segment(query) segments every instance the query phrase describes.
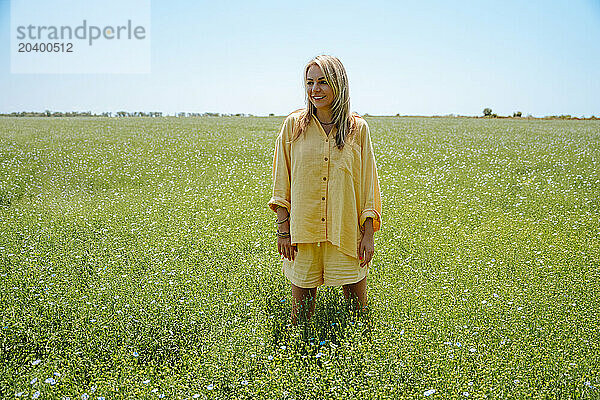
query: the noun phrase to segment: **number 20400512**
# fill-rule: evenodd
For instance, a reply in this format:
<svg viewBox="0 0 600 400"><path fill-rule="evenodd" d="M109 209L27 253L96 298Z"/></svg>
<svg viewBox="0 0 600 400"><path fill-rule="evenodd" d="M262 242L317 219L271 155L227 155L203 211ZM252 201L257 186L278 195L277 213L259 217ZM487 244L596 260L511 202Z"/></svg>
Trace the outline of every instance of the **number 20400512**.
<svg viewBox="0 0 600 400"><path fill-rule="evenodd" d="M55 52L73 52L73 43L44 43L46 42L39 43L35 43L23 42L18 44L18 52L22 53L25 52L46 52L50 53Z"/></svg>

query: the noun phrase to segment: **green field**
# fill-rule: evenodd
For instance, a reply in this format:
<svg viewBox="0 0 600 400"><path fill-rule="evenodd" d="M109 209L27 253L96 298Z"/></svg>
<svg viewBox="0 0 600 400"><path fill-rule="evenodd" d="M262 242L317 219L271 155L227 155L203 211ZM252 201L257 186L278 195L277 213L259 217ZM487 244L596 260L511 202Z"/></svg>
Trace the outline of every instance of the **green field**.
<svg viewBox="0 0 600 400"><path fill-rule="evenodd" d="M600 122L492 119L368 117L378 167L383 206L383 229L375 234L375 254L367 280L371 315L357 317L348 312L340 288L319 288L315 315L310 322L289 330L290 295L277 252L274 213L266 207L272 191L271 172L274 143L283 117L205 117L197 118L0 118L0 293L1 299L0 398L139 399L218 399L412 398L541 399L600 399Z"/></svg>

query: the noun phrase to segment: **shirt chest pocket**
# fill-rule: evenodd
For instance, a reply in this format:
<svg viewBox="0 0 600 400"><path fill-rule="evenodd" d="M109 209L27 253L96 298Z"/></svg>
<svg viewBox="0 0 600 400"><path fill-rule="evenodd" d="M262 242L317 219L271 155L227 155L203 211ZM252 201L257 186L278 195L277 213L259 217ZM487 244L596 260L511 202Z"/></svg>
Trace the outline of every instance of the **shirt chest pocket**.
<svg viewBox="0 0 600 400"><path fill-rule="evenodd" d="M342 151L336 149L339 153L339 158L337 161L337 167L341 170L351 175L356 182L360 179L361 151L359 147L352 143L346 143Z"/></svg>

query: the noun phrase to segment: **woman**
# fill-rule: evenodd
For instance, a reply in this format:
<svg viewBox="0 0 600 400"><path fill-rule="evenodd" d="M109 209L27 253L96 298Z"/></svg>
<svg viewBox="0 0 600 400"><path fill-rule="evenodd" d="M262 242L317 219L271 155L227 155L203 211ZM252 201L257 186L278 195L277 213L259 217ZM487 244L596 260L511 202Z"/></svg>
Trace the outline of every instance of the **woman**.
<svg viewBox="0 0 600 400"><path fill-rule="evenodd" d="M374 233L381 228L381 203L377 170L367 122L356 114L351 114L347 74L341 62L334 56L320 55L309 61L304 70L306 108L295 111L287 117L276 140L273 167L273 195L267 205L277 213L278 250L283 260L282 272L291 281L292 297L292 324L297 324L299 310L304 318L309 319L314 311L317 286L342 286L345 299L356 301L360 311L367 306L366 291L366 276L374 251Z"/></svg>

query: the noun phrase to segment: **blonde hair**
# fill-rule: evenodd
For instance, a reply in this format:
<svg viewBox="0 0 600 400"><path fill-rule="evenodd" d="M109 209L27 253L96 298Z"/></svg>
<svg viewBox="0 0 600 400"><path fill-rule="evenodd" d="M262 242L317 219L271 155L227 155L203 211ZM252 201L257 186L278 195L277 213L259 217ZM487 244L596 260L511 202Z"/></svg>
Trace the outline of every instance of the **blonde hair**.
<svg viewBox="0 0 600 400"><path fill-rule="evenodd" d="M346 70L340 60L334 56L326 55L319 55L309 61L305 66L303 80L304 80L306 108L301 112L294 129L295 133L292 138L292 141L296 140L306 129L312 118L316 118L316 108L310 100L306 85L306 76L311 65L315 65L319 66L323 73L327 83L332 88L334 95L334 99L331 105L332 122L337 129L335 140L336 140L336 145L340 150L344 147L347 137L352 134L357 125L353 115L350 112L350 103L348 81Z"/></svg>

